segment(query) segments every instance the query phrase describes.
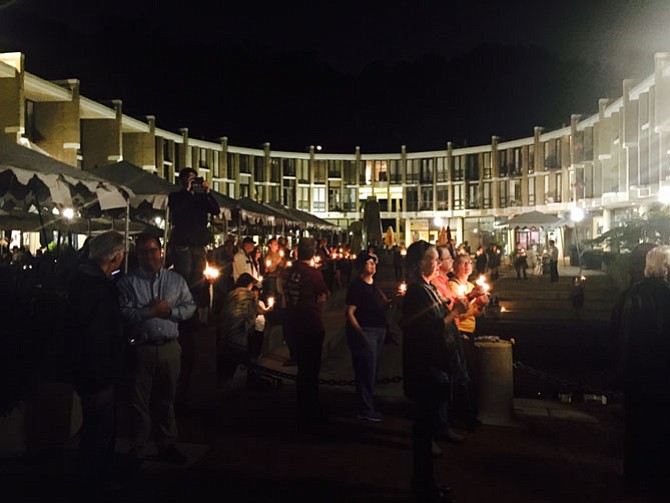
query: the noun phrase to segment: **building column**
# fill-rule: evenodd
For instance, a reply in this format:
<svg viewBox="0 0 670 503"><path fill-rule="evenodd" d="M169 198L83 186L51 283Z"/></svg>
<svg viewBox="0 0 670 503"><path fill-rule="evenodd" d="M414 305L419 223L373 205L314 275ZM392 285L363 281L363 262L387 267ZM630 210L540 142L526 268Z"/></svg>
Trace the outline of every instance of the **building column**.
<svg viewBox="0 0 670 503"><path fill-rule="evenodd" d="M192 167L192 159L191 152L189 146L189 132L188 128L180 128L180 132L182 136L182 147L179 151L179 154L176 159L177 163L176 171L178 172L182 169L186 167Z"/></svg>
<svg viewBox="0 0 670 503"><path fill-rule="evenodd" d="M571 114L571 131L569 149L569 156L568 179L562 183L572 195L572 201L577 205L579 196L578 188L578 184L581 183L580 170L583 170L583 163L576 163L577 156L576 153L575 139L577 135L577 125L582 116L578 114ZM573 177L569 177L571 173Z"/></svg>
<svg viewBox="0 0 670 503"><path fill-rule="evenodd" d="M491 196L493 201L492 208L495 209L500 209L500 185L502 181L500 177L500 162L497 148L499 140L499 136L492 136L491 141L491 160L492 182L492 187ZM467 181L465 187L467 191Z"/></svg>
<svg viewBox="0 0 670 503"><path fill-rule="evenodd" d="M535 126L534 129L534 154L533 159L535 176L534 180L535 186L535 206L546 204L546 197L544 183L545 174L543 158L544 160L544 152L541 140L541 135L544 129L543 127Z"/></svg>
<svg viewBox="0 0 670 503"><path fill-rule="evenodd" d="M0 100L0 132L13 142L18 143L25 132L25 92L24 79L25 57L23 53L5 53L0 55Z"/></svg>

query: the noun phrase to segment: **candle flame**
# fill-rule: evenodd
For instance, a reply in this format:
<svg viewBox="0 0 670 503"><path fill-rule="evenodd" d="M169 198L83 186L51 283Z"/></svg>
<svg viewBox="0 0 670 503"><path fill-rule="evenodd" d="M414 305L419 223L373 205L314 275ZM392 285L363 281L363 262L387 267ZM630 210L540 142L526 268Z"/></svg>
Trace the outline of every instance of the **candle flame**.
<svg viewBox="0 0 670 503"><path fill-rule="evenodd" d="M207 263L203 273L206 279L210 281L216 280L220 275L220 271L216 268L212 266Z"/></svg>
<svg viewBox="0 0 670 503"><path fill-rule="evenodd" d="M399 284L398 288L398 292L402 294L406 293L407 289L407 283L404 281L403 281Z"/></svg>
<svg viewBox="0 0 670 503"><path fill-rule="evenodd" d="M486 279L484 275L480 275L478 279L476 280L476 284L478 285L487 293L490 288L490 286L486 283Z"/></svg>
<svg viewBox="0 0 670 503"><path fill-rule="evenodd" d="M286 262L286 266L290 268L291 266L292 268L292 261L289 260Z"/></svg>
<svg viewBox="0 0 670 503"><path fill-rule="evenodd" d="M268 307L272 307L273 306L275 302L275 298L273 297L268 297Z"/></svg>
<svg viewBox="0 0 670 503"><path fill-rule="evenodd" d="M285 254L284 250L279 250L279 256L283 258Z"/></svg>
<svg viewBox="0 0 670 503"><path fill-rule="evenodd" d="M270 259L267 259L265 263L266 267L270 267L272 262L271 261Z"/></svg>

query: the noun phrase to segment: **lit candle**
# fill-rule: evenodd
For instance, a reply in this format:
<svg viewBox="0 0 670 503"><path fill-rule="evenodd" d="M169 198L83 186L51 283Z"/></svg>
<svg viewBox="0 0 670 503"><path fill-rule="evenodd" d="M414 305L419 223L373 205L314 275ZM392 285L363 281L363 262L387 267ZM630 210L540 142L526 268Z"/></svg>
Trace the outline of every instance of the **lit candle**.
<svg viewBox="0 0 670 503"><path fill-rule="evenodd" d="M407 252L407 250L403 248L402 250L401 248L400 255L402 256L406 256Z"/></svg>
<svg viewBox="0 0 670 503"><path fill-rule="evenodd" d="M273 297L268 297L268 307L272 308L275 302L275 298Z"/></svg>
<svg viewBox="0 0 670 503"><path fill-rule="evenodd" d="M203 273L205 277L208 281L212 281L217 279L220 275L220 271L216 268L212 266L211 266L207 263Z"/></svg>
<svg viewBox="0 0 670 503"><path fill-rule="evenodd" d="M279 250L279 256L283 258L285 255L285 254L284 250Z"/></svg>
<svg viewBox="0 0 670 503"><path fill-rule="evenodd" d="M292 267L292 261L290 260L289 259L286 263L286 267L290 267L288 268Z"/></svg>
<svg viewBox="0 0 670 503"><path fill-rule="evenodd" d="M478 279L476 280L476 284L482 287L483 291L486 293L490 288L490 286L486 283L486 279L484 275L480 275Z"/></svg>
<svg viewBox="0 0 670 503"><path fill-rule="evenodd" d="M404 281L403 281L399 284L398 289L399 294L403 295L406 293L407 289L407 283Z"/></svg>
<svg viewBox="0 0 670 503"><path fill-rule="evenodd" d="M459 285L461 284L457 285L457 295L458 297L462 297L466 296L467 292L467 287L464 285Z"/></svg>
<svg viewBox="0 0 670 503"><path fill-rule="evenodd" d="M267 259L265 262L266 268L268 268L271 266L271 262L272 263L270 259Z"/></svg>

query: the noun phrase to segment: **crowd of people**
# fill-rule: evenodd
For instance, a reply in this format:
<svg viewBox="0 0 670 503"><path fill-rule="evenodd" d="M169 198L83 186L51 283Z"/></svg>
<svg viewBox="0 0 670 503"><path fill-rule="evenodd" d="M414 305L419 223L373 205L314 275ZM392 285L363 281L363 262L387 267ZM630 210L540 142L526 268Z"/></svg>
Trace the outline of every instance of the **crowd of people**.
<svg viewBox="0 0 670 503"><path fill-rule="evenodd" d="M405 394L413 403L411 491L422 501L452 501L449 489L436 480L432 459L442 452L436 441L463 442L465 437L453 429L477 429L477 374L474 346L477 320L490 302L486 287L472 280L485 273L492 282L498 278L503 252L495 245L470 252L467 245L434 245L422 240L388 251L397 278L406 281L406 288L388 297L376 280L380 252L373 246L355 253L346 245L333 245L325 239L303 237L291 244L283 236L269 236L261 246L252 236L228 240L206 253L204 238L191 241L177 230L178 243L168 241L166 254L160 238L142 233L133 240L133 267L126 273L121 272L127 248L123 235L111 230L88 240L68 278L68 296L65 323L69 376L82 402L83 422L80 433L77 494L82 500L98 497L110 481L115 444L117 407L124 402L133 415L130 457L138 466L149 454L149 439L154 438L158 460L184 464L188 459L177 447L178 430L174 406L182 373L182 336L191 322L203 319L198 309L207 306L208 322L216 323L218 378L223 389L233 380L237 369L247 367L247 387L258 386L253 370L261 355L266 326L279 325L290 355L284 366L296 366L296 423L302 428L322 427L329 420L319 396L319 377L325 332L323 308L332 292L346 287L344 319L354 375L354 408L360 421L380 422L385 418L375 402L375 388L394 307L402 336L403 382ZM645 244L636 250L638 269L630 288L622 294L613 317L626 393L625 476L631 483L654 489L667 472L668 434L655 406L669 405L666 370L670 365L667 314L670 310L670 247ZM179 204L205 216L214 209L207 185L188 172L184 173ZM528 257L524 249L516 249L514 264L519 279L525 279ZM214 298L208 299L209 284L203 275L206 262L219 268L220 274L213 282ZM550 242L547 251L551 281L557 280L555 243ZM176 211L175 230L191 222ZM194 183L201 188L190 201ZM14 253L16 260L27 260L22 254ZM202 236L191 228L191 236Z"/></svg>

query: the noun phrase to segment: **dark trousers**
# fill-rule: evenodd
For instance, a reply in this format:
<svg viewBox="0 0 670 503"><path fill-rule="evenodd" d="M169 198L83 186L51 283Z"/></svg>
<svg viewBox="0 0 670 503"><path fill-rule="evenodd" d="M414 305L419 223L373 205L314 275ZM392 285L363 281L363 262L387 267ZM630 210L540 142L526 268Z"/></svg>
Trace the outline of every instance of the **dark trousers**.
<svg viewBox="0 0 670 503"><path fill-rule="evenodd" d="M559 278L558 271L558 261L550 261L550 281L553 282L558 282Z"/></svg>
<svg viewBox="0 0 670 503"><path fill-rule="evenodd" d="M290 360L297 361L296 338L295 334L290 329L287 323L284 321L282 324L282 332L284 340L288 348Z"/></svg>
<svg viewBox="0 0 670 503"><path fill-rule="evenodd" d="M445 410L447 404L432 397L415 401L414 408L414 415L412 429L412 454L413 464L412 487L414 492L427 494L434 490L436 486L433 463L432 442L441 425L441 412Z"/></svg>
<svg viewBox="0 0 670 503"><path fill-rule="evenodd" d="M209 286L204 277L204 272L206 265L206 251L204 247L170 246L169 252L170 254L169 258L175 270L185 278L191 292L198 308L209 306Z"/></svg>
<svg viewBox="0 0 670 503"><path fill-rule="evenodd" d="M248 340L248 355L249 359L256 358L260 357L262 350L263 343L264 337L264 332L255 330L250 332Z"/></svg>
<svg viewBox="0 0 670 503"><path fill-rule="evenodd" d="M325 337L325 332L305 332L295 331L297 371L296 383L297 405L297 414L298 420L309 421L320 418L323 414L319 400L319 377L321 365L322 348Z"/></svg>
<svg viewBox="0 0 670 503"><path fill-rule="evenodd" d="M114 386L109 386L94 393L86 394L80 394L83 420L80 432L80 439L78 453L78 493L84 497L94 497L106 489L111 479L111 472L115 446L116 428L116 390Z"/></svg>

